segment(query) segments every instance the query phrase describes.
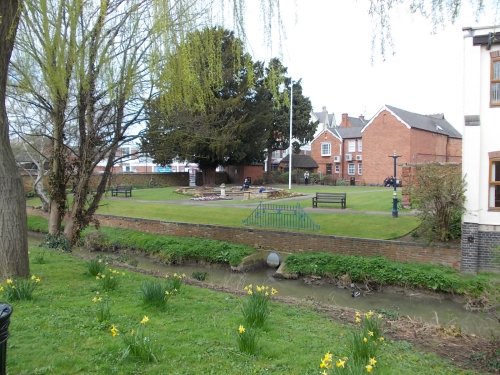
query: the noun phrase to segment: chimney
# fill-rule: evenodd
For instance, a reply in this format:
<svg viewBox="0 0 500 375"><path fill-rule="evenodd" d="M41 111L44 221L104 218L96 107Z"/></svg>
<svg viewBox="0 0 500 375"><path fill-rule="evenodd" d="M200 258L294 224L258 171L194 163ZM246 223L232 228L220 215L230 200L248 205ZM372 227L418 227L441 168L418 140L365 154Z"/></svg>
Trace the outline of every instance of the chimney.
<svg viewBox="0 0 500 375"><path fill-rule="evenodd" d="M324 117L323 130L325 130L329 127L328 118L328 112L326 106L323 106L322 109L323 115Z"/></svg>
<svg viewBox="0 0 500 375"><path fill-rule="evenodd" d="M343 113L342 116L342 118L340 126L343 127L347 128L351 126L350 121L349 123L348 115L347 113Z"/></svg>
<svg viewBox="0 0 500 375"><path fill-rule="evenodd" d="M362 113L359 117L359 118L364 124L365 120L364 116Z"/></svg>

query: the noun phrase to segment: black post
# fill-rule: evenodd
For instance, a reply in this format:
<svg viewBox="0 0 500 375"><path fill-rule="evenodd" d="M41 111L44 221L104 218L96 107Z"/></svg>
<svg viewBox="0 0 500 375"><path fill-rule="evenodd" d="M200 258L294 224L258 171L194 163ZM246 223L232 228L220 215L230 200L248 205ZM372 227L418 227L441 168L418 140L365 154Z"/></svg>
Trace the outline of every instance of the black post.
<svg viewBox="0 0 500 375"><path fill-rule="evenodd" d="M7 304L0 303L0 375L6 375L6 364L7 346L8 332L8 328L10 321L10 316L12 312L12 307Z"/></svg>
<svg viewBox="0 0 500 375"><path fill-rule="evenodd" d="M392 217L395 217L394 218L398 217L398 209L397 205L398 201L397 194L397 167L396 162L400 155L396 155L396 152L394 151L393 155L388 156L393 158L394 173L393 176L393 189L394 189L393 194L393 198Z"/></svg>

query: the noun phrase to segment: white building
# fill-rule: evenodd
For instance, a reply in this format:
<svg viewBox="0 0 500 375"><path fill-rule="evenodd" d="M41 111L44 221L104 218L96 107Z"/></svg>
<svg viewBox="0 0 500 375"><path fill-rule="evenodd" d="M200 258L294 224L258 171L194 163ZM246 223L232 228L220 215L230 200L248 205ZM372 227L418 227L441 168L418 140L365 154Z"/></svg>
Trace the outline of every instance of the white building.
<svg viewBox="0 0 500 375"><path fill-rule="evenodd" d="M494 252L500 252L500 26L464 29L464 96L463 167L463 174L466 181L466 211L463 217L462 230L462 271L475 272L483 270L500 270L499 261Z"/></svg>

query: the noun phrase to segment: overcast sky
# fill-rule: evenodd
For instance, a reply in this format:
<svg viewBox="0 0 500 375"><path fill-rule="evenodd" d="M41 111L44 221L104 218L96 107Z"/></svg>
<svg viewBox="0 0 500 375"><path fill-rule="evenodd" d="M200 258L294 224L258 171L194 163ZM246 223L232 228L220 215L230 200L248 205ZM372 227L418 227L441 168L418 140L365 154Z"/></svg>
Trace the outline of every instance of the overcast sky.
<svg viewBox="0 0 500 375"><path fill-rule="evenodd" d="M499 9L489 8L476 24L470 8L466 6L460 19L453 25L449 24L443 28L439 27L433 35L431 22L418 15L412 15L401 9L395 11L392 16L394 49L386 53L385 62L378 50L372 48L373 23L368 13L368 0L286 0L281 1L286 37L280 49L276 44L271 49L263 43L262 32L255 27L259 22L258 14L248 17L249 52L258 60L267 60L273 56L281 57L293 79L302 79L304 94L310 98L314 111L320 111L324 105L329 112L334 112L338 124L342 113L370 118L385 104L420 114L444 113L448 121L462 133L462 62L463 38L462 27L469 26L500 24L494 15Z"/></svg>

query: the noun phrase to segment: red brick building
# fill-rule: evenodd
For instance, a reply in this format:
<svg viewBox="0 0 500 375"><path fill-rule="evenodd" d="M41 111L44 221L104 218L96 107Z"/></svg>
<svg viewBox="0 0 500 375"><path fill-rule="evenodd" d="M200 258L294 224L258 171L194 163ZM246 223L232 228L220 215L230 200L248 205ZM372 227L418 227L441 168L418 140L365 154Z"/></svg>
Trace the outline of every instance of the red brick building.
<svg viewBox="0 0 500 375"><path fill-rule="evenodd" d="M401 164L409 163L414 164L433 162L461 162L461 147L462 139L461 134L446 121L443 114L429 115L422 115L406 111L392 106L386 105L365 125L361 132L363 143L363 177L362 182L366 184L382 184L385 177L393 175L393 158L389 157L395 153L400 156L397 160L397 176L401 176Z"/></svg>
<svg viewBox="0 0 500 375"><path fill-rule="evenodd" d="M382 184L385 178L393 175L393 159L389 157L395 152L400 156L397 160L397 177L401 176L401 164L406 163L448 162L461 163L461 134L448 123L442 114L432 115L421 115L386 105L368 122L361 116L357 118L343 114L340 126L324 126L311 144L311 155L318 165L318 171L325 175L332 175L333 179L353 180L357 184Z"/></svg>

